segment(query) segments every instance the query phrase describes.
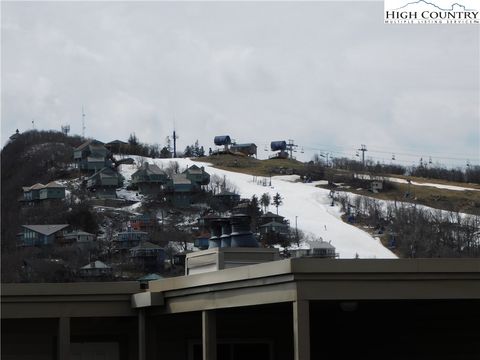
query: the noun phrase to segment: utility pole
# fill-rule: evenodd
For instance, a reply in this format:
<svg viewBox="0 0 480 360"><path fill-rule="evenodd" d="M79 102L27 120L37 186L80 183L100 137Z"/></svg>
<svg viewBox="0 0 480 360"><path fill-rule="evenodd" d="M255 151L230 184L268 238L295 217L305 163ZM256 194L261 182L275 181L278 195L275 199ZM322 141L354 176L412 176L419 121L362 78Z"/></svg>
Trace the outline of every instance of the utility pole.
<svg viewBox="0 0 480 360"><path fill-rule="evenodd" d="M365 168L365 152L368 151L366 147L366 145L362 144L360 149L357 150L362 152L362 160L363 168Z"/></svg>
<svg viewBox="0 0 480 360"><path fill-rule="evenodd" d="M293 159L293 153L298 146L294 144L294 140L290 139L289 138L286 148L289 151L290 155L290 159Z"/></svg>
<svg viewBox="0 0 480 360"><path fill-rule="evenodd" d="M299 246L298 228L297 223L298 216L295 216L295 230L296 236L297 246Z"/></svg>
<svg viewBox="0 0 480 360"><path fill-rule="evenodd" d="M175 158L177 157L176 150L176 141L178 138L176 134L175 128L173 131L173 157Z"/></svg>

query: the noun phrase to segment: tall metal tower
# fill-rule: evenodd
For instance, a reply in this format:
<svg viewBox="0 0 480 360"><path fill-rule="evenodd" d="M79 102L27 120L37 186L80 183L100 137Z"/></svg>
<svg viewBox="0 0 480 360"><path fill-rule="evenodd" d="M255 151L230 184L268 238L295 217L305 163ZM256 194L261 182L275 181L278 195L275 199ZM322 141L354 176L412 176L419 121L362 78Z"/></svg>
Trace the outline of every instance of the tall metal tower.
<svg viewBox="0 0 480 360"><path fill-rule="evenodd" d="M86 130L85 121L85 116L86 116L84 111L84 107L82 104L82 136L84 139L85 135L85 128Z"/></svg>
<svg viewBox="0 0 480 360"><path fill-rule="evenodd" d="M61 128L62 133L67 136L68 136L68 134L70 131L70 125L62 125Z"/></svg>
<svg viewBox="0 0 480 360"><path fill-rule="evenodd" d="M286 148L289 151L290 155L290 159L293 159L293 152L297 152L296 151L295 149L299 146L298 145L294 144L294 140L290 139L289 138Z"/></svg>
<svg viewBox="0 0 480 360"><path fill-rule="evenodd" d="M362 160L363 168L365 168L365 152L368 151L366 147L366 145L362 144L360 149L357 150L362 152Z"/></svg>

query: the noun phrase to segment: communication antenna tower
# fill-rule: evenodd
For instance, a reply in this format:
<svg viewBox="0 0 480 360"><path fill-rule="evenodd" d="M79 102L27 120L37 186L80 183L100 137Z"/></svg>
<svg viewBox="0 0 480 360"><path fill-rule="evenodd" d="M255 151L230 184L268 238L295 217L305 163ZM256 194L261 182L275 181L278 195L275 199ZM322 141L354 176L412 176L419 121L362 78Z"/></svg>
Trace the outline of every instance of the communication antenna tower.
<svg viewBox="0 0 480 360"><path fill-rule="evenodd" d="M68 136L68 135L70 131L70 125L62 125L61 128L62 133L67 136Z"/></svg>
<svg viewBox="0 0 480 360"><path fill-rule="evenodd" d="M85 128L86 130L85 121L85 117L86 115L84 110L84 106L82 104L82 136L84 139L85 135Z"/></svg>

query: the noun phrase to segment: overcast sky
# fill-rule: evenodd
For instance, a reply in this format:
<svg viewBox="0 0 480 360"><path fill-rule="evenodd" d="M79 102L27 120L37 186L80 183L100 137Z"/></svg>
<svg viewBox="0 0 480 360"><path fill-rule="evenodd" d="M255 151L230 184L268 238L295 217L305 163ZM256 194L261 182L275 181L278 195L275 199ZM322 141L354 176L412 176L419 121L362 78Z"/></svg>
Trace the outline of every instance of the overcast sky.
<svg viewBox="0 0 480 360"><path fill-rule="evenodd" d="M466 159L478 164L480 155L479 25L383 25L383 2L140 2L2 2L2 145L17 128L22 132L31 128L33 118L37 129L60 129L61 124L70 124L72 133L81 134L82 104L86 114L86 135L106 142L116 139L126 140L133 131L142 142L164 144L175 123L180 150L197 139L207 148L213 145L213 136L227 134L239 142L256 142L261 156L265 156L264 146L271 141L293 139L307 150L304 159L310 159L313 151L339 151L335 155L353 156L360 144L367 144L367 156L390 161L391 153L413 154L410 163L422 156L438 161L465 164Z"/></svg>

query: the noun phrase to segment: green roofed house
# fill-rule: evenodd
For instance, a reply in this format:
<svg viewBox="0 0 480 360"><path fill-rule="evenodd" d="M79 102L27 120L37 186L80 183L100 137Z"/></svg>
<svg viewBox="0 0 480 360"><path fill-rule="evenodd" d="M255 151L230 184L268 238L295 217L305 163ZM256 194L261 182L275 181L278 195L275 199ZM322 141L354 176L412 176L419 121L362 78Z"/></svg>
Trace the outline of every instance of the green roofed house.
<svg viewBox="0 0 480 360"><path fill-rule="evenodd" d="M261 215L260 219L260 223L262 224L266 224L271 222L284 223L284 217L281 216L273 213L272 212L268 212L265 214Z"/></svg>
<svg viewBox="0 0 480 360"><path fill-rule="evenodd" d="M116 235L118 236L114 240L117 249L123 250L130 249L133 247L137 246L142 242L149 240L149 234L146 232L133 230L131 227L128 227L126 231L120 232Z"/></svg>
<svg viewBox="0 0 480 360"><path fill-rule="evenodd" d="M65 186L53 181L45 185L38 183L30 187L23 187L23 198L21 201L30 205L37 203L41 201L43 202L49 200L60 200L65 198Z"/></svg>
<svg viewBox="0 0 480 360"><path fill-rule="evenodd" d="M95 243L95 234L93 234L83 231L71 231L73 232L65 233L64 237L65 243L75 244L82 248L89 249L93 248Z"/></svg>
<svg viewBox="0 0 480 360"><path fill-rule="evenodd" d="M19 238L19 242L18 246L32 246L53 245L57 244L62 246L65 242L64 237L66 229L70 226L67 224L61 224L57 225L22 225L23 230L23 234Z"/></svg>
<svg viewBox="0 0 480 360"><path fill-rule="evenodd" d="M215 206L222 210L235 208L234 207L240 202L240 195L223 189L222 191L217 194L214 195L213 198Z"/></svg>
<svg viewBox="0 0 480 360"><path fill-rule="evenodd" d="M289 230L289 226L286 224L274 221L273 221L266 224L260 226L259 229L260 234L274 233L283 234L288 234Z"/></svg>
<svg viewBox="0 0 480 360"><path fill-rule="evenodd" d="M103 143L97 140L88 140L82 144L78 147L74 149L74 160L80 170L87 171L97 171L101 169L107 165L107 157L109 152Z"/></svg>
<svg viewBox="0 0 480 360"><path fill-rule="evenodd" d="M115 140L105 144L105 147L112 153L116 154L120 154L125 153L127 149L129 144L126 142L119 140Z"/></svg>
<svg viewBox="0 0 480 360"><path fill-rule="evenodd" d="M196 166L198 165L193 165L189 167L184 171L183 172L189 180L191 180L193 184L199 187L202 185L208 185L210 181L210 175L206 172L205 171L203 166L201 167Z"/></svg>
<svg viewBox="0 0 480 360"><path fill-rule="evenodd" d="M136 172L132 174L132 183L138 186L139 191L143 194L150 195L158 194L162 190L169 180L167 174L156 165L154 164L144 163Z"/></svg>
<svg viewBox="0 0 480 360"><path fill-rule="evenodd" d="M183 174L176 174L172 175L172 178L169 186L170 196L172 203L175 207L186 207L190 206L193 202L193 195L197 188L187 176L184 172Z"/></svg>
<svg viewBox="0 0 480 360"><path fill-rule="evenodd" d="M56 182L52 181L39 190L39 198L40 200L51 199L64 199L65 197L65 186L62 185Z"/></svg>
<svg viewBox="0 0 480 360"><path fill-rule="evenodd" d="M100 261L93 261L79 269L79 275L84 278L94 278L96 279L110 277L112 274L112 268L106 264Z"/></svg>
<svg viewBox="0 0 480 360"><path fill-rule="evenodd" d="M100 170L96 172L91 176L87 180L87 189L96 193L96 197L101 198L116 198L116 189L123 186L123 181L124 179L122 175L113 169L109 167L105 167Z"/></svg>
<svg viewBox="0 0 480 360"><path fill-rule="evenodd" d="M137 265L149 270L154 271L163 271L164 267L165 255L164 248L152 243L143 240L140 244L134 247L129 250L131 261Z"/></svg>

